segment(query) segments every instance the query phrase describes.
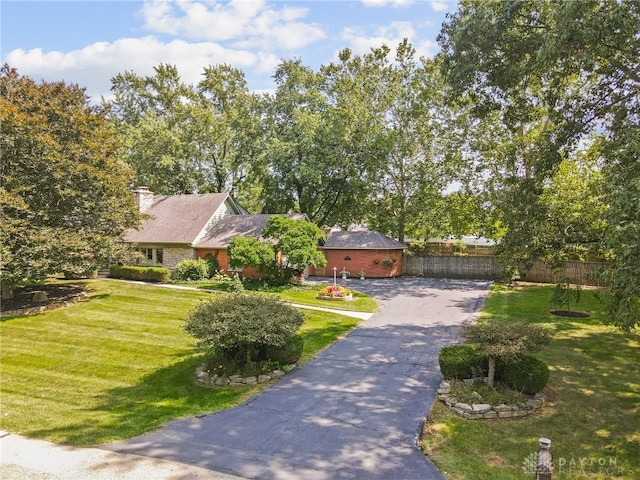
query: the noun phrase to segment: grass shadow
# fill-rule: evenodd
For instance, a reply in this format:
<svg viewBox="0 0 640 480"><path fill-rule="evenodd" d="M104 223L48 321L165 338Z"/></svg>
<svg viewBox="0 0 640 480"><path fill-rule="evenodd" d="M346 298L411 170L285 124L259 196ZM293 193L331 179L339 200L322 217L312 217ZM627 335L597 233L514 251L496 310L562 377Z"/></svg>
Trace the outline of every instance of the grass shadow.
<svg viewBox="0 0 640 480"><path fill-rule="evenodd" d="M72 423L59 427L37 429L29 432L31 436L48 438L53 437L60 439L60 443L86 446L103 444L116 440L131 438L159 428L166 422L199 413L220 410L234 405L259 389L258 387L210 388L196 384L195 370L202 362L202 356L192 355L167 367L161 368L141 378L139 382L133 385L109 389L95 396L93 406L87 410L90 414L83 417L93 419L79 423Z"/></svg>

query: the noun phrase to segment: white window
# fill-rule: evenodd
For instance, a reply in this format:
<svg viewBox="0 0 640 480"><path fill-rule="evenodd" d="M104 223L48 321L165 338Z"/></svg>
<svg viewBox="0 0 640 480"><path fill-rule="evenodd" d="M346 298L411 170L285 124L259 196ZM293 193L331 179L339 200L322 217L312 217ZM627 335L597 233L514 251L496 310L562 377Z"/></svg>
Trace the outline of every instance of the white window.
<svg viewBox="0 0 640 480"><path fill-rule="evenodd" d="M140 248L141 257L138 261L138 263L149 264L163 264L163 249L159 248Z"/></svg>

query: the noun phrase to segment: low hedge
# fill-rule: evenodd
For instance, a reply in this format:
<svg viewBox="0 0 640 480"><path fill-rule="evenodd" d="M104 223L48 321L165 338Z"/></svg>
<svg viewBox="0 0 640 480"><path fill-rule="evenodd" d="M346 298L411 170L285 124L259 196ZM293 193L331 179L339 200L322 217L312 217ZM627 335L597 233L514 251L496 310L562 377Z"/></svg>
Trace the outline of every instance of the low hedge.
<svg viewBox="0 0 640 480"><path fill-rule="evenodd" d="M550 373L547 365L536 357L529 355L520 355L507 360L499 360L496 364L496 379L500 380L514 390L529 394L534 394L542 391L548 382ZM439 356L440 369L443 376L448 379L466 379L486 376L488 371L488 359L479 349L476 345L467 344L442 347Z"/></svg>
<svg viewBox="0 0 640 480"><path fill-rule="evenodd" d="M440 370L443 376L448 379L462 379L485 376L488 371L488 358L475 345L465 344L458 345L446 346L442 348L439 354L439 360Z"/></svg>
<svg viewBox="0 0 640 480"><path fill-rule="evenodd" d="M169 281L172 272L169 269L160 267L134 266L125 266L115 265L110 267L109 273L109 277L122 279L165 283Z"/></svg>
<svg viewBox="0 0 640 480"><path fill-rule="evenodd" d="M545 363L533 356L529 355L522 355L506 361L498 361L496 367L496 376L514 390L529 394L535 394L541 392L548 382L550 373L548 367Z"/></svg>

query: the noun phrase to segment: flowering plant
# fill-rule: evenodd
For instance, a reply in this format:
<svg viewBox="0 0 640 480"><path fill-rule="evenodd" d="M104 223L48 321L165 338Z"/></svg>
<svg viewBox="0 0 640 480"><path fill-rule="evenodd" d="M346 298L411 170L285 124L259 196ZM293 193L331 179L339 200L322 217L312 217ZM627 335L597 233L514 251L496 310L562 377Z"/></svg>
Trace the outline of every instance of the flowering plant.
<svg viewBox="0 0 640 480"><path fill-rule="evenodd" d="M328 286L319 291L318 296L331 297L343 297L351 294L350 290L340 286Z"/></svg>

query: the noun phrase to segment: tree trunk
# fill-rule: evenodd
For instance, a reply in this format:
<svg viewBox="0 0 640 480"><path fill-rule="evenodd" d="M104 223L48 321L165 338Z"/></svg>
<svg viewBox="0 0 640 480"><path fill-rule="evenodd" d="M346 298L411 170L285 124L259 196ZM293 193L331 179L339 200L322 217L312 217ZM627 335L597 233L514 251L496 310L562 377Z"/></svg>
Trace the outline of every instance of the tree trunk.
<svg viewBox="0 0 640 480"><path fill-rule="evenodd" d="M488 387L493 388L494 388L495 369L496 363L494 358L493 357L489 357L488 362L488 376L487 383Z"/></svg>
<svg viewBox="0 0 640 480"><path fill-rule="evenodd" d="M0 282L0 287L1 293L0 295L1 299L6 300L13 299L14 297L14 287L10 285L6 282Z"/></svg>

